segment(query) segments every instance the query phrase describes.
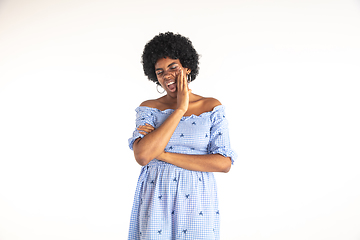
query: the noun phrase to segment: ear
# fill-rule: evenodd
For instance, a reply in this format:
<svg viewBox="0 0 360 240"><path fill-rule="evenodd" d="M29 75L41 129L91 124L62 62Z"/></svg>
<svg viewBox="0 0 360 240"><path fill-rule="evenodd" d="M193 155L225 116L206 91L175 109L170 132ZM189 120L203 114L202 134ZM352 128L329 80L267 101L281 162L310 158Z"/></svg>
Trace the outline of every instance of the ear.
<svg viewBox="0 0 360 240"><path fill-rule="evenodd" d="M187 69L187 74L190 74L191 73L191 69Z"/></svg>

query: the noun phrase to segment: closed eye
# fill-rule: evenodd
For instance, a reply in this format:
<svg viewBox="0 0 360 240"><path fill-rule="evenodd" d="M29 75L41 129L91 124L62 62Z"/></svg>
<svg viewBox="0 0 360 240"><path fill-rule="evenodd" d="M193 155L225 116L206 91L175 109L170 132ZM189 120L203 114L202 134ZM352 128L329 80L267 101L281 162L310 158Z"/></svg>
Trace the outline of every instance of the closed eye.
<svg viewBox="0 0 360 240"><path fill-rule="evenodd" d="M168 68L171 70L175 70L179 67L178 66L176 62L174 62L170 64L169 63ZM155 68L156 74L156 75L160 76L164 72L162 68L157 68L156 70Z"/></svg>

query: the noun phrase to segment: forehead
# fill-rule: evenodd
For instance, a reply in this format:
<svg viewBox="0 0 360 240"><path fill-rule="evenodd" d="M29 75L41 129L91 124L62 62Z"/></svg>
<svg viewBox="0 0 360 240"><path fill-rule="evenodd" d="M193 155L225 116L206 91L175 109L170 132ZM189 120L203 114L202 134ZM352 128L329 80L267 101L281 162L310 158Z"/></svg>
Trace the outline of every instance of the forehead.
<svg viewBox="0 0 360 240"><path fill-rule="evenodd" d="M179 60L180 59L174 59L167 57L165 57L163 58L158 59L156 63L155 64L155 69L159 68L163 68L163 69L167 68L170 64L174 63L182 65L181 64Z"/></svg>

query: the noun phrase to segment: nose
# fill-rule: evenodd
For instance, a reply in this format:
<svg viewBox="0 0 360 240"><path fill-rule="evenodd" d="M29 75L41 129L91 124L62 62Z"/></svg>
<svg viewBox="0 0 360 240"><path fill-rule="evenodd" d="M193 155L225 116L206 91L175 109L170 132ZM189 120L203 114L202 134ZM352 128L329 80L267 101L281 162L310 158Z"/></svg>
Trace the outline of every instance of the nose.
<svg viewBox="0 0 360 240"><path fill-rule="evenodd" d="M168 79L172 76L171 72L173 72L169 69L167 70L165 70L163 74L163 78L167 80Z"/></svg>

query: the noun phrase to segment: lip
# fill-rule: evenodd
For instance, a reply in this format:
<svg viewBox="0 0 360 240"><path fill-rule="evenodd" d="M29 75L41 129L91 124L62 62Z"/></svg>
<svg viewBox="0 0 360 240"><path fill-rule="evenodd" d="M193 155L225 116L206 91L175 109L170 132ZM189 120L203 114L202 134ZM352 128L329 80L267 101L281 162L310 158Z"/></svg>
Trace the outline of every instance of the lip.
<svg viewBox="0 0 360 240"><path fill-rule="evenodd" d="M177 82L174 81L169 81L167 84L168 87L169 85Z"/></svg>
<svg viewBox="0 0 360 240"><path fill-rule="evenodd" d="M175 89L171 90L169 89L169 85L174 84L176 84L176 80L174 79L169 79L171 80L166 80L168 81L164 82L164 84L169 91L171 92L175 92L176 91L176 87L175 85Z"/></svg>
<svg viewBox="0 0 360 240"><path fill-rule="evenodd" d="M176 80L172 79L167 81L164 83L167 87L168 86L173 83L176 83Z"/></svg>

